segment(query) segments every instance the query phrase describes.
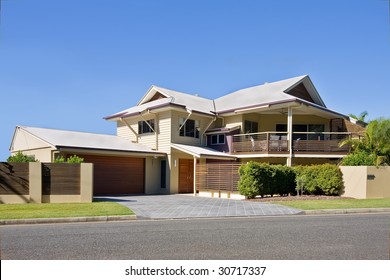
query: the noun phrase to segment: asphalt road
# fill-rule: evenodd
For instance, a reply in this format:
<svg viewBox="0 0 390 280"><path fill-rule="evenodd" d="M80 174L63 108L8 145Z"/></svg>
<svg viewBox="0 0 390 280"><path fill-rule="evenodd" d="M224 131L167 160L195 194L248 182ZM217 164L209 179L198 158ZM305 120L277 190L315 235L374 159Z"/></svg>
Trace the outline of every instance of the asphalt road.
<svg viewBox="0 0 390 280"><path fill-rule="evenodd" d="M268 217L175 220L139 221L96 223L34 225L0 226L1 250L1 259L12 259L16 260L29 259L91 259L96 260L111 259L115 260L138 259L269 259L283 260L304 259L363 259L367 260L382 259L389 259L390 233L390 214L349 214L345 215L291 216Z"/></svg>

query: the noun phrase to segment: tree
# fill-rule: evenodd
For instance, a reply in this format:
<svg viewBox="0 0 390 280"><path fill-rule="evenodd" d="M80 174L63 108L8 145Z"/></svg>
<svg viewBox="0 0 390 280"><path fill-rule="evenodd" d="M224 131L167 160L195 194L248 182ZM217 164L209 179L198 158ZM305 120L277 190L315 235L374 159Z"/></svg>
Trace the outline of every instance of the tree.
<svg viewBox="0 0 390 280"><path fill-rule="evenodd" d="M352 152L348 156L342 160L341 164L344 165L352 165L350 164L359 165L362 163L367 163L374 162L376 166L383 165L390 165L390 119L380 118L370 122L366 128L365 134L363 138L357 139L350 139L342 142L341 145L351 145Z"/></svg>
<svg viewBox="0 0 390 280"><path fill-rule="evenodd" d="M365 122L365 118L367 117L368 113L367 111L362 111L364 112L361 112L359 116L353 114L349 114L347 115L359 121L364 122Z"/></svg>

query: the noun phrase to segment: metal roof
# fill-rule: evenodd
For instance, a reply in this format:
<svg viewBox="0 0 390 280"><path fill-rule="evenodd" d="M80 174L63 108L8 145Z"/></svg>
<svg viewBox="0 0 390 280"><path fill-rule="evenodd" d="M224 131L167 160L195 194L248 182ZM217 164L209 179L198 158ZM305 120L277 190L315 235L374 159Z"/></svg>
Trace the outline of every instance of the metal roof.
<svg viewBox="0 0 390 280"><path fill-rule="evenodd" d="M100 134L72 131L52 129L33 127L19 126L15 129L21 129L45 142L50 146L57 148L72 148L91 149L102 150L119 151L130 152L145 153L162 154L143 145L135 143L120 137L112 135Z"/></svg>
<svg viewBox="0 0 390 280"><path fill-rule="evenodd" d="M171 144L171 147L183 152L191 155L196 157L197 158L203 157L210 158L221 158L230 159L234 159L237 157L221 152L217 151L213 149L206 147L202 147L194 146L179 144Z"/></svg>

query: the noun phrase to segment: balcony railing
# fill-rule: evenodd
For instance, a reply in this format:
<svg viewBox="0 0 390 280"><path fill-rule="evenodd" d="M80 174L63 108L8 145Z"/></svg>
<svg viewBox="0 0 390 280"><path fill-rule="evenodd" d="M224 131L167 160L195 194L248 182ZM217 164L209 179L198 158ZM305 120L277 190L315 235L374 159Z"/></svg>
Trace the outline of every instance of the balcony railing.
<svg viewBox="0 0 390 280"><path fill-rule="evenodd" d="M339 143L354 136L350 133L343 133L323 132L319 133L315 132L294 132L292 136L292 153L297 154L347 154L350 150L350 145L345 145L341 147ZM262 132L260 133L255 133L234 135L233 138L232 153L235 154L245 153L276 154L289 154L289 138L287 132Z"/></svg>

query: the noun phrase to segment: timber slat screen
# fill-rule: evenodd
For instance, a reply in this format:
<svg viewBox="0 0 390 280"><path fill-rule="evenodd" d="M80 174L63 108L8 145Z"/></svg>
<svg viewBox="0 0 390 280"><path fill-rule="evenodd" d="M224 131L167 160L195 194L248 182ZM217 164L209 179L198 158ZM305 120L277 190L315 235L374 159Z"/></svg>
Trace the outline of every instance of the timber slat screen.
<svg viewBox="0 0 390 280"><path fill-rule="evenodd" d="M238 191L237 187L238 185L239 177L238 170L241 165L240 163L208 163L206 164L201 164L197 165L196 172L196 186L197 190L217 191L236 192Z"/></svg>
<svg viewBox="0 0 390 280"><path fill-rule="evenodd" d="M80 195L80 164L69 164L43 163L42 166L42 183L43 187L42 192L43 195Z"/></svg>
<svg viewBox="0 0 390 280"><path fill-rule="evenodd" d="M0 195L29 195L29 163L0 163Z"/></svg>

